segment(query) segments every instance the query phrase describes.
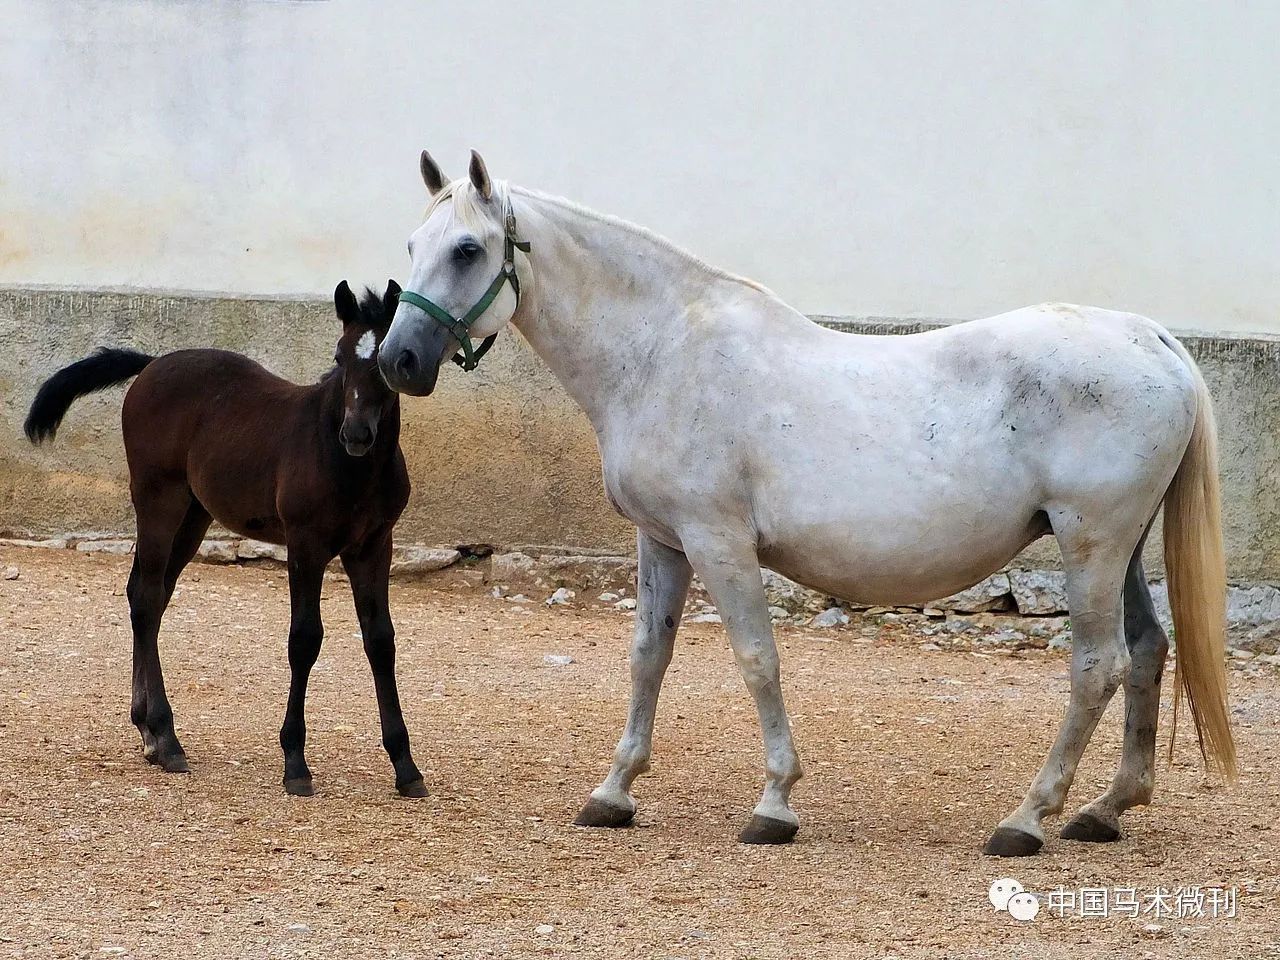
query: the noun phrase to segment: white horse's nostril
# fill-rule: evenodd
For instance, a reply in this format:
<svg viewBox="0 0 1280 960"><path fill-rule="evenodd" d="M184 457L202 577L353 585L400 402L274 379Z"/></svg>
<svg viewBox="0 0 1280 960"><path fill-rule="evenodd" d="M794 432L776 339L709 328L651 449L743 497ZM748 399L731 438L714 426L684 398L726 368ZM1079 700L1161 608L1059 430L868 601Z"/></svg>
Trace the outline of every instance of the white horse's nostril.
<svg viewBox="0 0 1280 960"><path fill-rule="evenodd" d="M412 377L418 366L416 354L411 350L406 348L401 351L395 360L395 372L402 376L407 378Z"/></svg>

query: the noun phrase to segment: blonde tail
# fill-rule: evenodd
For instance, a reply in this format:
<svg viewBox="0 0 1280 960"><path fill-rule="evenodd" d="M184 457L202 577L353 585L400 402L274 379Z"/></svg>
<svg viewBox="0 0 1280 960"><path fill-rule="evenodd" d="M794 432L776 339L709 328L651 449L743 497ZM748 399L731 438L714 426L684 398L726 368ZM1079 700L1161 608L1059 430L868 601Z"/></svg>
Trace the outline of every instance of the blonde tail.
<svg viewBox="0 0 1280 960"><path fill-rule="evenodd" d="M1228 708L1225 660L1226 578L1222 533L1216 426L1210 395L1199 369L1183 347L1170 337L1166 342L1176 350L1194 376L1198 403L1193 432L1183 459L1164 498L1164 553L1175 638L1175 699L1169 752L1172 756L1179 706L1184 692L1188 700L1205 766L1214 767L1229 781L1237 775L1237 760Z"/></svg>

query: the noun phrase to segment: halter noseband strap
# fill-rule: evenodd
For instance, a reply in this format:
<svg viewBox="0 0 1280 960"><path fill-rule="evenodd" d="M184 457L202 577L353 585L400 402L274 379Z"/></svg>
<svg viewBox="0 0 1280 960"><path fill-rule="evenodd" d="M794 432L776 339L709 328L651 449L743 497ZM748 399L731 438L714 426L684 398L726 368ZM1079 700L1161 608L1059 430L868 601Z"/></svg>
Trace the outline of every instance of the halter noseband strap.
<svg viewBox="0 0 1280 960"><path fill-rule="evenodd" d="M497 332L484 339L478 347L474 346L469 335L470 326L488 310L506 282L510 284L515 295L517 309L520 301L520 287L514 263L515 250L529 253L532 245L516 238L516 225L513 211L508 200L505 211L504 236L504 261L499 272L480 299L460 318L453 317L450 313L420 294L410 290L402 290L399 299L418 307L443 327L459 342L462 351L451 358L466 371L474 370L496 340Z"/></svg>

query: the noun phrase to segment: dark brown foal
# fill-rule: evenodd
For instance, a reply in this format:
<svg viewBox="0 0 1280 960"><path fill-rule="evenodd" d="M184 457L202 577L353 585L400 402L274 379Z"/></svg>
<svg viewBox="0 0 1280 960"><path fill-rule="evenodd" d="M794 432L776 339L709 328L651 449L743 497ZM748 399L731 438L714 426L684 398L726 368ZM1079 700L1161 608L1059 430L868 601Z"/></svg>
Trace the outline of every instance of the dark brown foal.
<svg viewBox="0 0 1280 960"><path fill-rule="evenodd" d="M399 444L399 397L386 386L377 368L377 350L394 314L400 288L392 281L383 297L368 291L359 303L345 281L335 290L335 306L343 328L335 359L338 366L314 386L295 386L239 354L215 350L186 350L155 358L128 350L103 350L58 372L41 387L24 427L33 443L52 437L74 398L137 376L124 399L122 423L138 532L128 592L134 638L132 720L141 733L145 758L171 772L187 772L187 759L175 731L157 647L158 629L181 572L194 556L213 519L242 535L287 546L291 609L288 649L291 682L280 740L284 755L284 787L290 794L311 795L313 778L304 756L306 687L323 639L320 605L323 572L331 559L339 555L349 577L378 701L384 744L395 769L397 790L407 796L425 796L426 788L412 756L396 687L394 632L387 599L393 528L407 501L411 486Z"/></svg>

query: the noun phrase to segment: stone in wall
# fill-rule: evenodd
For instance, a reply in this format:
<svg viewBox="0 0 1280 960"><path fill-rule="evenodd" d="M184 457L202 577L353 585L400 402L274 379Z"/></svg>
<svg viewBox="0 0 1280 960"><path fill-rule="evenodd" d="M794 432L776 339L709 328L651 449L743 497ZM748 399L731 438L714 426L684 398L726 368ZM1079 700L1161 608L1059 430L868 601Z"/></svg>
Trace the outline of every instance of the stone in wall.
<svg viewBox="0 0 1280 960"><path fill-rule="evenodd" d="M944 610L949 610L966 613L976 613L1012 609L1013 603L1009 574L997 573L972 587L946 598L933 602L931 606Z"/></svg>
<svg viewBox="0 0 1280 960"><path fill-rule="evenodd" d="M0 546L11 547L53 549L66 549L69 545L69 541L65 538L37 539L39 540L28 539L0 538Z"/></svg>
<svg viewBox="0 0 1280 960"><path fill-rule="evenodd" d="M520 552L496 553L491 557L488 581L505 586L568 587L587 590L608 590L631 589L634 584L636 561L629 557L606 556L562 555L543 556L535 558Z"/></svg>
<svg viewBox="0 0 1280 960"><path fill-rule="evenodd" d="M1018 612L1023 615L1051 615L1066 612L1068 608L1064 572L1048 570L1009 570L1008 575L1011 592Z"/></svg>
<svg viewBox="0 0 1280 960"><path fill-rule="evenodd" d="M787 615L811 617L827 609L830 605L828 598L821 594L803 586L767 568L762 568L761 574L768 606L783 609Z"/></svg>
<svg viewBox="0 0 1280 960"><path fill-rule="evenodd" d="M93 553L97 552L122 555L132 553L134 548L134 541L122 539L97 539L93 540L84 540L75 544L76 551L86 553Z"/></svg>
<svg viewBox="0 0 1280 960"><path fill-rule="evenodd" d="M412 545L394 547L391 575L396 576L429 573L444 569L458 562L461 558L460 550L449 548L429 548L421 546Z"/></svg>
<svg viewBox="0 0 1280 960"><path fill-rule="evenodd" d="M198 549L196 557L200 562L224 564L233 563L237 561L237 542L232 540L211 539L203 541Z"/></svg>
<svg viewBox="0 0 1280 960"><path fill-rule="evenodd" d="M256 540L246 539L239 542L236 551L236 555L239 559L248 560L266 559L283 563L287 563L287 548L281 545Z"/></svg>

